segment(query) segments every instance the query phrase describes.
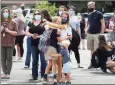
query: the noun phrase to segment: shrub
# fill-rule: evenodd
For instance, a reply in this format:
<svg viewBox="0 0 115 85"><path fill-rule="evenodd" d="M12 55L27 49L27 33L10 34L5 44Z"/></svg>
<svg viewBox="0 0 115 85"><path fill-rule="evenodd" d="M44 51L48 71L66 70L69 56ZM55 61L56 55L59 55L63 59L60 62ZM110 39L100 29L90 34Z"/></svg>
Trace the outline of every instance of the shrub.
<svg viewBox="0 0 115 85"><path fill-rule="evenodd" d="M35 9L41 10L46 9L44 10L48 10L48 11L51 16L55 16L57 11L57 9L54 2L54 4L49 3L47 0L43 0L41 1L39 2L41 3L36 4Z"/></svg>

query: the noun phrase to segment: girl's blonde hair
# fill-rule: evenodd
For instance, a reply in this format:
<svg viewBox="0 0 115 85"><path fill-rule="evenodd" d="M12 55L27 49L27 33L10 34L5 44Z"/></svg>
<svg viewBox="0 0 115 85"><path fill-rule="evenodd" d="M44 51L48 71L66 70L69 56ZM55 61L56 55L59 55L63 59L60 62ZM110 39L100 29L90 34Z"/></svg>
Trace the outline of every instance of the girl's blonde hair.
<svg viewBox="0 0 115 85"><path fill-rule="evenodd" d="M18 8L17 11L17 17L20 18L21 21L25 23L26 21L26 20L22 13L23 13L23 12L21 8Z"/></svg>
<svg viewBox="0 0 115 85"><path fill-rule="evenodd" d="M61 24L61 18L57 16L53 16L55 17L52 17L52 22L55 23L58 19L58 24Z"/></svg>

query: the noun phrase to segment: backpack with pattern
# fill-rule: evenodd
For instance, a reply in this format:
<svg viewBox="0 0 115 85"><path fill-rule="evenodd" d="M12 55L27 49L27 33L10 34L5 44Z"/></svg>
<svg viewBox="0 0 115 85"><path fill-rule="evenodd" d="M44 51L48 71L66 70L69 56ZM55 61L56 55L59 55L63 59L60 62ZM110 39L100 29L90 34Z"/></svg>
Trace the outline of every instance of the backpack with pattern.
<svg viewBox="0 0 115 85"><path fill-rule="evenodd" d="M40 37L38 48L40 51L45 52L47 49L49 45L50 47L50 38L52 31L52 29L50 29L45 31L44 31L42 35Z"/></svg>

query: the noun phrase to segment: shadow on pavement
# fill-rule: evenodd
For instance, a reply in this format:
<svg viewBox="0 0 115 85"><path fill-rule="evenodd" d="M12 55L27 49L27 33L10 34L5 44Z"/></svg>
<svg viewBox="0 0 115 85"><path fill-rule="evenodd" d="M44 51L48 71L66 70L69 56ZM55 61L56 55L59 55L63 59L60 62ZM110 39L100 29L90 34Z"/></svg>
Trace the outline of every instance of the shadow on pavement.
<svg viewBox="0 0 115 85"><path fill-rule="evenodd" d="M98 75L109 76L115 75L115 74L109 73L111 72L106 73L102 72L90 72L90 73Z"/></svg>

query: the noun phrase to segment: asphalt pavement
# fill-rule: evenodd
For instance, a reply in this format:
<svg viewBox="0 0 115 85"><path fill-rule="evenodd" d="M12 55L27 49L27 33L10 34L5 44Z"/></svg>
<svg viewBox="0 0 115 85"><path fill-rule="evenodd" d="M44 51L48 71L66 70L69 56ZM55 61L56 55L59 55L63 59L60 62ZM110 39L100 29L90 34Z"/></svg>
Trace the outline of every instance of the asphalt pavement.
<svg viewBox="0 0 115 85"><path fill-rule="evenodd" d="M111 73L105 74L107 73L103 73L100 69L87 69L88 66L90 62L90 51L86 50L79 50L80 52L81 60L80 58L81 62L81 66L85 67L83 68L77 68L77 64L75 59L73 51L71 54L72 66L71 75L72 73L72 84L115 84L115 75ZM25 49L23 60L20 62L13 62L13 66L11 74L11 78L9 79L3 79L1 82L1 84L14 85L24 84L31 85L37 85L41 84L43 85L44 83L40 81L40 77L39 77L37 81L32 81L28 80L31 78L31 69L32 71L31 67L28 69L24 69L24 66L26 54L26 37L24 40L24 51ZM52 74L49 74L49 77L52 77ZM40 75L40 73L38 74Z"/></svg>

